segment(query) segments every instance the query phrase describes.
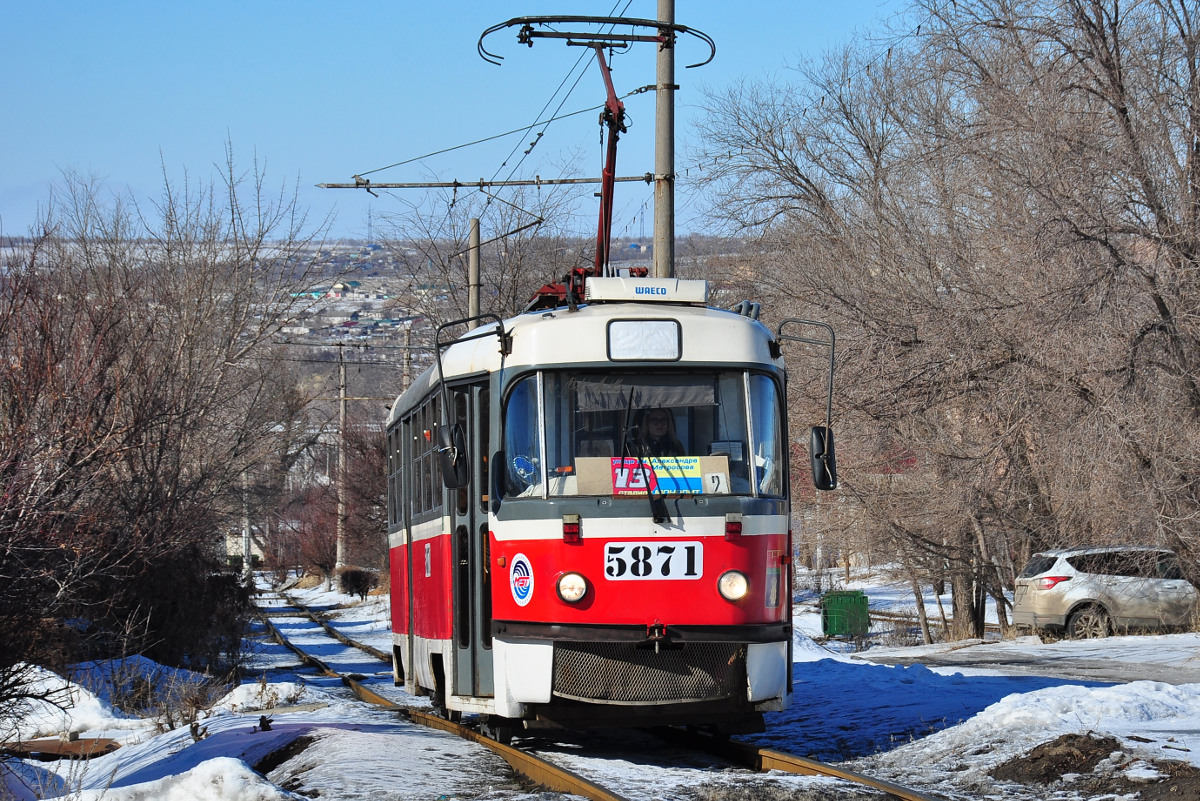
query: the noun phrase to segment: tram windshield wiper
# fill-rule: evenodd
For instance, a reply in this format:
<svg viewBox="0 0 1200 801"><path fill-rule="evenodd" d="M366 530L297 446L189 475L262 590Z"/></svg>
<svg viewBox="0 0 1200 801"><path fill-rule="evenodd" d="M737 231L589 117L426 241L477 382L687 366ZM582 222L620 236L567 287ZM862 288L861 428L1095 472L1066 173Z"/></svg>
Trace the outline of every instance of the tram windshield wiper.
<svg viewBox="0 0 1200 801"><path fill-rule="evenodd" d="M650 503L652 519L656 523L662 523L669 519L666 503L661 497L656 497L652 491L646 471L650 454L640 435L639 426L632 423L632 410L635 392L631 386L628 399L625 404L625 420L623 428L620 452L621 458L631 457L638 459L638 468L642 473L642 477L646 487L647 497ZM637 453L632 453L632 443L637 443ZM625 400L623 391L621 398Z"/></svg>

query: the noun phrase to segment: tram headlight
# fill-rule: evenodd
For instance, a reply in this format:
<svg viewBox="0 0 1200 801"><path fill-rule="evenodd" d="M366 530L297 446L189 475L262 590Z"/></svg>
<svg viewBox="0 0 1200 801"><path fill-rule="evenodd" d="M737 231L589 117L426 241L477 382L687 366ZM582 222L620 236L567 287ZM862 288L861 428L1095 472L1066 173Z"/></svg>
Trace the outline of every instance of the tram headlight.
<svg viewBox="0 0 1200 801"><path fill-rule="evenodd" d="M749 586L747 577L738 570L728 570L718 578L718 589L722 597L729 601L740 601L748 594Z"/></svg>
<svg viewBox="0 0 1200 801"><path fill-rule="evenodd" d="M587 580L579 573L569 572L560 576L557 583L557 592L560 598L565 602L573 604L581 601L586 594L588 587Z"/></svg>

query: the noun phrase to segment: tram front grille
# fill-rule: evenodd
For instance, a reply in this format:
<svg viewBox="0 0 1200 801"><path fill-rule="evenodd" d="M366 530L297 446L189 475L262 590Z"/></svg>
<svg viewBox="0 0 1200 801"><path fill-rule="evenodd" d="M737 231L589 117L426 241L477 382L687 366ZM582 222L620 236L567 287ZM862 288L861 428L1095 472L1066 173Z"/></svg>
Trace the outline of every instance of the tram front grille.
<svg viewBox="0 0 1200 801"><path fill-rule="evenodd" d="M657 650L628 643L586 642L556 642L554 650L554 694L564 698L620 704L631 704L696 701L728 698L745 691L745 658L743 646L736 643L685 643Z"/></svg>

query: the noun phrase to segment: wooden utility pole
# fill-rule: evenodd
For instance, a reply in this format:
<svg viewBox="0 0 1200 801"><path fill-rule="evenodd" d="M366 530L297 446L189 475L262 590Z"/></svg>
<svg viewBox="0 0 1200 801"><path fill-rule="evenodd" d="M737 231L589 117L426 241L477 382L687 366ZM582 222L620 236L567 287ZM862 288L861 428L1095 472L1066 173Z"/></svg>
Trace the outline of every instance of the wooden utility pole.
<svg viewBox="0 0 1200 801"><path fill-rule="evenodd" d="M656 68L655 193L653 259L653 276L659 278L674 278L674 179L674 34L672 30L667 41L658 48ZM657 22L673 25L675 16L674 0L658 0Z"/></svg>

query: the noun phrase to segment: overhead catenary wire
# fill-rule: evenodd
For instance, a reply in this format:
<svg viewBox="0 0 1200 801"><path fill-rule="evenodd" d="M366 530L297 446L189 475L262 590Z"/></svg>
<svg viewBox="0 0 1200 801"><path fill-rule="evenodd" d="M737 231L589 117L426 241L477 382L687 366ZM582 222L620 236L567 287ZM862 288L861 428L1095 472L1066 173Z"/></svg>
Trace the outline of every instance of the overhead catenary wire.
<svg viewBox="0 0 1200 801"><path fill-rule="evenodd" d="M582 80L595 57L595 52L589 49L580 55L535 117L535 121L528 126L515 130L525 134L504 159L493 173L489 183L494 184L497 178L534 129L541 126L534 139L509 171L506 181L510 181L542 139L550 124L581 112L562 115L561 111ZM576 77L548 119L541 119L574 74ZM486 193L488 197L480 213L480 217L489 209L496 196ZM646 91L649 87L641 87L624 96L628 97ZM632 4L632 0L626 0L622 15ZM620 4L619 0L611 8L610 17ZM538 215L529 213L541 223L541 219ZM596 106L588 110L598 110L604 106ZM559 179L552 179L557 182L563 180L560 175ZM531 226L522 226L521 230ZM508 232L505 236L516 232Z"/></svg>
<svg viewBox="0 0 1200 801"><path fill-rule="evenodd" d="M529 125L438 150L419 156L413 157L384 166L355 173L359 177L421 161L428 158L485 143L521 133L527 134L536 123ZM601 104L559 115L543 121L547 124L587 113L601 110L605 106ZM647 87L642 87L623 96L625 98L647 91Z"/></svg>
<svg viewBox="0 0 1200 801"><path fill-rule="evenodd" d="M521 158L509 173L510 178L537 146L551 123L601 109L602 105L592 106L563 114L559 113L579 84L595 54L589 50L580 55L530 124L524 126L356 173L356 179L439 155L519 134L527 135L540 125L542 128L524 150ZM936 14L932 11L922 17L920 22L902 33L884 39L885 47L881 46L874 56L843 79L843 86L850 87L855 79L871 74L872 66L891 59L895 47L906 40L918 38ZM513 147L494 172L491 181L420 183L382 186L365 181L355 185L331 184L317 184L329 188L408 188L427 187L432 188L457 186L464 188L495 184L495 179L526 141L522 136L522 141ZM701 171L714 168L733 159L738 154L734 152L711 153L706 151L699 159L676 170L677 177L686 181L691 170ZM587 64L575 79L551 116L545 119L541 118L586 59ZM814 102L797 112L802 115L823 107L830 98L827 92ZM645 86L622 95L622 99L653 89L653 86ZM695 204L698 199L694 194L683 203L684 209ZM636 220L636 212L633 220L629 220L622 230L622 236ZM624 14L632 4L632 0L627 1L619 14ZM490 196L480 213L484 212L491 206ZM616 13L617 1L610 12L610 16ZM521 185L536 185L538 181L531 181ZM553 179L539 182L549 184Z"/></svg>
<svg viewBox="0 0 1200 801"><path fill-rule="evenodd" d="M539 118L550 105L574 72L583 64L583 68L555 110L552 117L544 123L535 122L526 128L526 132L531 131L539 125L543 125L542 134L546 130L578 86L591 63L595 58L595 52L589 48L580 54L580 56L538 114ZM493 179L498 175L518 148L514 148L497 169L493 175ZM509 173L510 179L532 150L532 146L522 157ZM632 0L628 0L622 10L622 15L632 4ZM613 6L609 16L616 12L616 8L620 4L619 0Z"/></svg>
<svg viewBox="0 0 1200 801"><path fill-rule="evenodd" d="M578 84L586 69L580 73L551 117L542 120L543 115L584 60L594 58L594 54L585 52L581 54L530 124L501 133L492 135L468 142L437 150L379 167L355 173L356 178L416 162L435 156L500 139L520 133L527 134L540 125L544 128L530 144L524 155L529 155L538 143L551 123L585 113L598 111L603 108L603 104L597 105L563 114L559 113ZM493 174L493 181L521 145L519 144L513 148ZM643 92L652 87L642 87L623 96L627 97ZM633 0L628 0L622 14L631 4ZM618 3L613 6L613 12L616 8Z"/></svg>

